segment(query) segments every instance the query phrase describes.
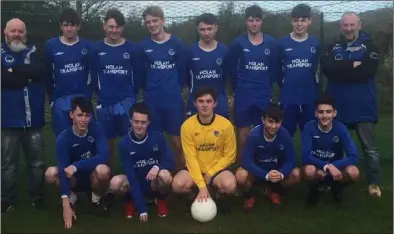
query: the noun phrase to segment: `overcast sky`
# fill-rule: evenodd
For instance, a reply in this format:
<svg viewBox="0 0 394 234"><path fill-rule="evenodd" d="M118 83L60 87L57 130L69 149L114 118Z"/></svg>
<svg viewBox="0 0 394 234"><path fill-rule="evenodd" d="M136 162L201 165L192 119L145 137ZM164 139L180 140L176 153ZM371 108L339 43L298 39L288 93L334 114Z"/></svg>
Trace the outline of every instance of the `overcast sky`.
<svg viewBox="0 0 394 234"><path fill-rule="evenodd" d="M313 7L314 7L325 13L326 20L338 20L340 17L342 12L349 11L362 12L379 8L388 7L393 7L393 1L235 1L236 11L253 4L257 4L269 11L280 11L289 10L297 4L302 3L306 3ZM139 15L147 5L158 5L162 7L165 13L166 18L195 16L205 12L208 12L216 14L220 6L224 1L114 1L114 6L122 10L127 15L133 8Z"/></svg>

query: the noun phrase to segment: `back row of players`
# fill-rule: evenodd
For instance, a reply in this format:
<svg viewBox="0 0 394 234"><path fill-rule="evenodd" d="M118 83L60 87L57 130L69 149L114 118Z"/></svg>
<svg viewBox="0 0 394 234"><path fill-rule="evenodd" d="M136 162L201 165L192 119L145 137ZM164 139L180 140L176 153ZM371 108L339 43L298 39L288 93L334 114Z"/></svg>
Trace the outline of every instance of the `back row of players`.
<svg viewBox="0 0 394 234"><path fill-rule="evenodd" d="M57 139L56 147L57 167L50 167L46 172L46 182L60 184L63 203L63 211L66 227L71 227L76 197L74 192L92 186L92 200L99 210L107 210L103 195L109 183L114 193L129 194L125 207L125 217L133 217L135 205L141 221L146 221L148 217L143 197L147 191L156 199L158 216L164 216L168 213L164 199L170 183L175 193L189 193L194 183L199 190L196 200L203 200L210 195L206 185L215 185L219 194L233 194L237 186L250 188L253 181L269 181L268 194L274 204L280 204L278 181L293 185L301 179L300 170L295 167L295 155L291 140L298 124L301 130L306 126L302 140L303 146L304 172L307 179L318 178L331 184L336 200L340 200L340 194L344 183L331 183L335 181L355 181L359 173L354 164L357 158L356 150L345 126L332 120L337 115L332 101L328 96L317 99L319 83L316 72L319 58L319 43L313 36L308 35L307 30L311 23L311 8L301 3L292 10L293 32L278 41L260 31L263 15L261 8L257 6L248 7L245 11L247 34L237 38L229 48L214 39L218 28L215 16L203 13L197 20L197 28L201 40L186 49L178 38L164 31L164 13L158 6L147 7L142 17L151 35L137 45L122 38L125 21L124 16L117 10L108 10L104 20L105 39L93 44L77 36L81 19L73 9L65 10L60 17L62 36L51 39L45 45L46 76L47 90L51 101L52 127ZM234 116L238 134L238 148L236 144L234 129L228 119L228 108L225 87L225 77L230 77L234 95ZM110 182L115 137L123 137L119 143L120 156L125 174L113 177ZM184 122L184 111L180 90L187 84L190 89L186 114L191 117ZM95 92L98 98L96 109L98 124L90 122L92 110L87 100ZM280 107L271 103L272 86L275 81L281 88ZM314 205L317 201L317 185L313 182L307 202ZM242 166L234 175L228 168L235 160L236 155ZM245 208L253 208L254 200L253 193L249 191L246 195ZM167 146L161 131L171 135L174 153ZM144 103L135 104L136 96L141 88L144 92ZM172 158L178 171L173 180L170 172L173 168ZM306 124L317 116L319 121ZM249 132L250 125L260 125ZM280 127L283 118L284 129ZM213 88L202 88L208 85Z"/></svg>

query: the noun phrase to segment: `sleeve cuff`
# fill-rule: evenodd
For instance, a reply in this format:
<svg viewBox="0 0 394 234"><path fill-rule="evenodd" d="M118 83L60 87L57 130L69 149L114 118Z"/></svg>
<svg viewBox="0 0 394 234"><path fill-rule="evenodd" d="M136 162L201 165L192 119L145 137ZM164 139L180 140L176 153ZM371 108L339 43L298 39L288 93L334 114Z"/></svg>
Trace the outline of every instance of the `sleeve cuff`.
<svg viewBox="0 0 394 234"><path fill-rule="evenodd" d="M67 198L69 197L66 195L61 195L61 197L62 199Z"/></svg>
<svg viewBox="0 0 394 234"><path fill-rule="evenodd" d="M157 168L155 169L160 170L159 166L155 165L151 168Z"/></svg>
<svg viewBox="0 0 394 234"><path fill-rule="evenodd" d="M323 167L323 171L326 172L327 172L327 170L328 164L324 166Z"/></svg>
<svg viewBox="0 0 394 234"><path fill-rule="evenodd" d="M204 183L206 182L201 182L197 184L197 187L200 189L205 188L203 187L207 187L208 186Z"/></svg>
<svg viewBox="0 0 394 234"><path fill-rule="evenodd" d="M75 165L72 165L72 167L74 171L74 173L77 172L77 169Z"/></svg>
<svg viewBox="0 0 394 234"><path fill-rule="evenodd" d="M146 212L142 213L141 212L140 216L148 215L148 213Z"/></svg>
<svg viewBox="0 0 394 234"><path fill-rule="evenodd" d="M284 176L282 172L281 175L281 180L283 180Z"/></svg>
<svg viewBox="0 0 394 234"><path fill-rule="evenodd" d="M269 178L269 174L267 172L267 175L265 177L266 181L270 180L267 178Z"/></svg>

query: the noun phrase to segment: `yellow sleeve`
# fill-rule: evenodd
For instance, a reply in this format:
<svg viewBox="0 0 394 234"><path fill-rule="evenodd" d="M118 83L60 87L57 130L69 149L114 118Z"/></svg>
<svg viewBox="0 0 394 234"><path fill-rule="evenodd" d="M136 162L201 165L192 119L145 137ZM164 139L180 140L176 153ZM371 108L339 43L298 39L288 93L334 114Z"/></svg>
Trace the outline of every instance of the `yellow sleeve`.
<svg viewBox="0 0 394 234"><path fill-rule="evenodd" d="M218 162L216 162L218 163L208 170L207 175L212 176L219 171L224 169L228 167L235 162L236 152L236 139L234 129L232 125L230 125L224 130L225 136L223 148L223 154L221 158Z"/></svg>
<svg viewBox="0 0 394 234"><path fill-rule="evenodd" d="M206 185L204 179L202 175L200 167L196 157L197 157L197 153L196 148L193 141L192 136L193 133L188 129L187 130L187 125L183 125L181 128L181 142L186 165L191 176L194 182L197 186L200 189L207 186Z"/></svg>

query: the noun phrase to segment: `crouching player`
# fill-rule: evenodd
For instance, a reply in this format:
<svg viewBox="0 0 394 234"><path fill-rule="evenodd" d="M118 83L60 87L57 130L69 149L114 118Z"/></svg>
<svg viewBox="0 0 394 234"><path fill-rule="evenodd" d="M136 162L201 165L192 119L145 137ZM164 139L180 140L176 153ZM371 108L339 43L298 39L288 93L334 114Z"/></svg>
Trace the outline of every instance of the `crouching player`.
<svg viewBox="0 0 394 234"><path fill-rule="evenodd" d="M109 184L111 173L110 169L106 164L108 160L108 152L105 135L101 128L101 126L92 119L93 108L89 100L83 97L77 97L71 100L70 118L72 119L72 125L64 130L56 139L56 154L57 166L49 167L45 173L45 179L48 184L56 184L60 187L63 209L63 215L65 224L65 228L72 228L72 218L76 219L75 210L75 205L77 198L75 192L91 192L91 198L92 202L95 206L95 212L101 215L107 214L107 204L105 195Z"/></svg>
<svg viewBox="0 0 394 234"><path fill-rule="evenodd" d="M359 171L355 164L358 158L355 145L345 125L333 119L337 113L333 105L333 100L327 96L322 96L315 101L315 114L318 120L314 120L306 124L304 132L302 134L302 157L304 168L303 170L305 179L309 181L309 193L306 205L313 206L317 204L319 199L319 185L325 185L331 186L331 190L333 194L334 201L338 202L342 201L342 191L345 185L356 181L359 176Z"/></svg>
<svg viewBox="0 0 394 234"><path fill-rule="evenodd" d="M281 204L280 199L280 194L282 190L282 185L285 186L295 184L301 180L300 169L295 166L295 152L293 146L291 137L289 133L285 128L281 126L283 114L279 106L275 104L269 104L262 118L262 124L255 127L249 132L244 150L242 154L242 167L237 170L236 175L238 185L244 189L245 200L244 205L245 210L249 210L255 205L256 185L267 184L268 197L271 202L277 205Z"/></svg>
<svg viewBox="0 0 394 234"><path fill-rule="evenodd" d="M213 88L209 87L202 87L195 91L194 96L194 104L197 110L197 114L193 115L184 122L181 128L181 140L187 169L182 170L175 175L172 185L173 191L177 194L189 194L191 198L196 195L192 193L192 189L196 185L199 190L197 197L195 199L201 202L206 200L210 195L208 188L212 186L216 189L216 198L229 196L222 196L234 194L236 187L236 180L234 174L228 169L235 160L236 150L236 140L233 126L230 121L223 117L214 113L213 110L217 103L217 96ZM227 207L218 204L221 211ZM190 200L186 203L189 211L190 209ZM220 199L218 201L222 202L227 200Z"/></svg>
<svg viewBox="0 0 394 234"><path fill-rule="evenodd" d="M123 137L119 143L119 151L121 164L125 174L113 177L110 183L111 189L116 195L124 196L125 200L124 210L126 219L134 216L135 210L139 215L140 221L144 222L148 221L148 215L144 197L151 198L155 198L156 207L158 216L165 217L168 211L165 199L168 193L172 179L170 171L174 168L173 156L170 148L161 132L157 131L146 131L151 118L146 104L142 102L133 105L129 111L130 121L132 129Z"/></svg>

